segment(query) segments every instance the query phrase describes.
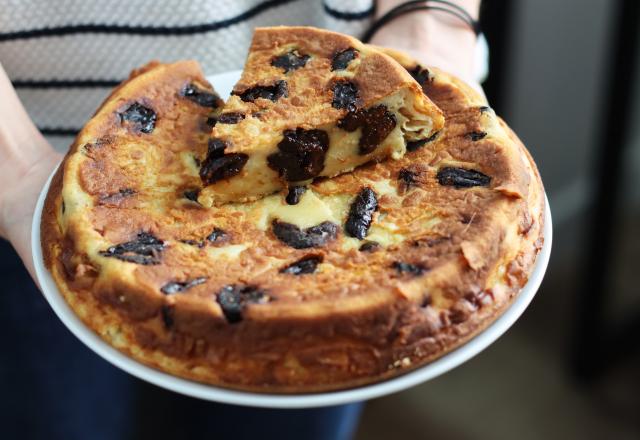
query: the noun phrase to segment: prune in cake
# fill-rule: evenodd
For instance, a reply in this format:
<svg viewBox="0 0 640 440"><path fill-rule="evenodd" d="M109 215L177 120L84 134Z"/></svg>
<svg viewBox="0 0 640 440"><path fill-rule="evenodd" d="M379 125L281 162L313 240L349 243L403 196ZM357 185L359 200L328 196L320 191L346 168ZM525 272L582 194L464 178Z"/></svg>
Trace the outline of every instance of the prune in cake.
<svg viewBox="0 0 640 440"><path fill-rule="evenodd" d="M208 140L207 147L207 157L212 158L217 158L222 157L227 147L227 143L221 139L213 138Z"/></svg>
<svg viewBox="0 0 640 440"><path fill-rule="evenodd" d="M194 84L187 84L181 91L181 96L182 96L192 101L201 106L209 108L216 108L222 104L222 100L220 98L215 92L203 89Z"/></svg>
<svg viewBox="0 0 640 440"><path fill-rule="evenodd" d="M346 109L350 111L354 111L357 109L358 95L358 88L353 82L346 80L339 80L334 83L332 89L333 95L332 106L337 109Z"/></svg>
<svg viewBox="0 0 640 440"><path fill-rule="evenodd" d="M424 139L416 140L407 142L406 147L407 151L409 152L413 152L418 150L425 146L427 144L434 141L438 136L440 132L435 132L434 134Z"/></svg>
<svg viewBox="0 0 640 440"><path fill-rule="evenodd" d="M163 305L161 308L161 317L163 322L166 329L171 330L174 324L175 320L175 310L173 305Z"/></svg>
<svg viewBox="0 0 640 440"><path fill-rule="evenodd" d="M129 125L133 130L148 134L153 132L157 117L156 112L152 109L137 102L135 102L125 109L123 112L119 113L122 122Z"/></svg>
<svg viewBox="0 0 640 440"><path fill-rule="evenodd" d="M286 130L283 134L283 139L277 144L279 151L267 157L269 167L277 171L279 175L288 181L302 181L318 176L324 167L324 162L326 153L329 147L329 139L327 133L321 130L307 130L300 128L293 130Z"/></svg>
<svg viewBox="0 0 640 440"><path fill-rule="evenodd" d="M415 186L419 186L420 171L409 167L400 169L398 173L398 178L400 185L401 190L405 192L409 190Z"/></svg>
<svg viewBox="0 0 640 440"><path fill-rule="evenodd" d="M193 246L200 248L203 248L205 244L204 241L200 241L192 239L182 239L178 241L188 245Z"/></svg>
<svg viewBox="0 0 640 440"><path fill-rule="evenodd" d="M281 222L276 219L272 223L272 230L277 239L289 246L298 249L302 249L323 246L336 238L338 231L337 225L331 222L326 221L314 226L304 229L292 224L285 222Z"/></svg>
<svg viewBox="0 0 640 440"><path fill-rule="evenodd" d="M387 137L396 126L396 118L394 114L388 111L384 105L380 105L367 109L361 109L356 111L350 112L339 122L338 126L347 131L352 132L361 127L361 136L359 140L359 154L364 155L373 152Z"/></svg>
<svg viewBox="0 0 640 440"><path fill-rule="evenodd" d="M314 273L316 270L318 265L323 261L323 257L320 255L310 255L305 257L304 257L297 261L288 265L280 270L280 273L290 274L294 275L298 275Z"/></svg>
<svg viewBox="0 0 640 440"><path fill-rule="evenodd" d="M255 285L231 284L223 287L216 295L216 299L227 321L232 324L240 322L243 318L242 314L246 305L252 303L260 304L268 302L270 298L267 294Z"/></svg>
<svg viewBox="0 0 640 440"><path fill-rule="evenodd" d="M215 126L217 122L217 118L215 115L211 115L209 116L208 116L205 123L206 123L206 127L207 126L210 128Z"/></svg>
<svg viewBox="0 0 640 440"><path fill-rule="evenodd" d="M363 252L374 252L380 249L381 247L379 243L375 241L365 241L361 246L360 244L359 250Z"/></svg>
<svg viewBox="0 0 640 440"><path fill-rule="evenodd" d="M220 154L220 150L210 150L210 152L201 166L200 172L200 176L204 184L208 185L224 179L226 179L238 174L242 170L248 159L248 155L241 153Z"/></svg>
<svg viewBox="0 0 640 440"><path fill-rule="evenodd" d="M215 227L211 233L207 236L207 241L218 244L226 242L230 240L230 234L221 228Z"/></svg>
<svg viewBox="0 0 640 440"><path fill-rule="evenodd" d="M238 112L226 112L228 113L223 113L218 116L217 119L217 123L224 124L236 124L245 118L245 114Z"/></svg>
<svg viewBox="0 0 640 440"><path fill-rule="evenodd" d="M293 186L289 188L287 195L285 199L288 205L295 205L299 203L300 199L307 189L305 186Z"/></svg>
<svg viewBox="0 0 640 440"><path fill-rule="evenodd" d="M184 198L185 198L191 201L197 202L197 198L200 191L199 189L188 189L190 190L185 190L183 193Z"/></svg>
<svg viewBox="0 0 640 440"><path fill-rule="evenodd" d="M240 97L242 101L248 102L252 102L260 98L270 100L274 102L283 97L288 97L288 90L286 81L282 80L277 80L273 85L258 85L247 89L240 93L232 92Z"/></svg>
<svg viewBox="0 0 640 440"><path fill-rule="evenodd" d="M310 57L309 55L302 55L296 50L292 50L292 51L274 58L271 63L272 66L283 69L285 73L301 68L305 66Z"/></svg>
<svg viewBox="0 0 640 440"><path fill-rule="evenodd" d="M109 194L99 197L99 204L116 204L126 198L136 194L135 190L131 188L124 188L115 193Z"/></svg>
<svg viewBox="0 0 640 440"><path fill-rule="evenodd" d="M358 57L358 51L353 48L349 48L336 53L333 57L331 69L333 71L346 69L351 61Z"/></svg>
<svg viewBox="0 0 640 440"><path fill-rule="evenodd" d="M148 232L140 232L135 239L127 242L112 246L104 251L100 251L99 254L105 257L112 257L123 261L146 265L155 265L160 263L160 255L164 248L164 242Z"/></svg>
<svg viewBox="0 0 640 440"><path fill-rule="evenodd" d="M487 133L483 131L472 131L474 132L469 132L467 135L468 138L475 142L484 138L487 136Z"/></svg>
<svg viewBox="0 0 640 440"><path fill-rule="evenodd" d="M355 198L350 207L349 214L345 226L346 233L351 236L361 240L365 238L373 220L373 215L379 206L375 192L371 188L365 187L358 194Z"/></svg>
<svg viewBox="0 0 640 440"><path fill-rule="evenodd" d="M418 276L423 274L427 269L423 266L418 264L414 264L398 261L393 262L391 267L396 270L400 274L408 274L414 276Z"/></svg>
<svg viewBox="0 0 640 440"><path fill-rule="evenodd" d="M432 81L432 76L429 70L417 64L416 67L408 71L411 75L420 85L424 87L424 85L431 81Z"/></svg>
<svg viewBox="0 0 640 440"><path fill-rule="evenodd" d="M492 178L476 170L454 167L444 167L439 170L437 174L437 178L440 185L447 186L453 186L456 188L468 188L476 186L488 186Z"/></svg>

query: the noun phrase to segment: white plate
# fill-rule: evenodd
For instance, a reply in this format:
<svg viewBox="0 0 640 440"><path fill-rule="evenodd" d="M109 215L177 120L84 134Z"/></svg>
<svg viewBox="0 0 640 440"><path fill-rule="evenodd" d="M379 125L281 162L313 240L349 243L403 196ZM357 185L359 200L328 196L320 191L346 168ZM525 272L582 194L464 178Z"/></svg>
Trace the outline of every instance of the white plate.
<svg viewBox="0 0 640 440"><path fill-rule="evenodd" d="M434 378L460 365L479 353L501 336L521 315L534 297L542 281L549 260L552 241L552 221L548 201L546 201L544 243L529 280L512 304L502 315L481 333L459 348L428 364L404 375L371 385L340 391L323 393L287 395L264 394L236 391L212 386L173 376L142 364L113 348L90 329L84 325L68 306L43 262L40 237L40 223L44 202L53 173L42 190L37 203L33 220L31 237L33 258L38 282L45 297L57 315L72 333L97 354L121 369L141 379L170 390L194 397L223 403L252 406L278 408L299 408L335 405L371 399L400 391ZM239 71L208 77L222 97L226 97L239 76Z"/></svg>

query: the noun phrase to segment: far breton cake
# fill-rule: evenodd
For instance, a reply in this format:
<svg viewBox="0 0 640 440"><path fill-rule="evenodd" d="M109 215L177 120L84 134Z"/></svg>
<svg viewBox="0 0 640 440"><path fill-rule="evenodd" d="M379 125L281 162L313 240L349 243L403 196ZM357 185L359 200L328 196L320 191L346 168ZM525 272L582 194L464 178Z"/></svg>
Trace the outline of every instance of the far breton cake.
<svg viewBox="0 0 640 440"><path fill-rule="evenodd" d="M371 161L403 157L407 143L431 138L443 125L442 113L422 92L419 85L405 69L383 52L348 36L311 27L274 27L256 29L242 75L214 125L209 151L200 171L204 186L198 201L206 206L257 199L285 187L303 185L318 177L332 177Z"/></svg>
<svg viewBox="0 0 640 440"><path fill-rule="evenodd" d="M542 243L544 195L535 165L519 140L478 94L454 78L435 69L424 69L399 54L393 54L421 83L429 97L441 108L447 121L437 137L408 145L404 158L369 164L332 179L318 179L293 195L283 191L249 203L231 203L218 208L204 208L195 197L201 186L199 159L206 152L209 132L207 120L216 116L218 100L194 62L147 66L133 75L111 95L79 135L52 182L43 212L41 237L45 261L66 301L84 322L111 345L139 361L169 373L214 385L257 392L296 393L342 389L380 381L416 369L463 344L496 319L509 305L526 282Z"/></svg>

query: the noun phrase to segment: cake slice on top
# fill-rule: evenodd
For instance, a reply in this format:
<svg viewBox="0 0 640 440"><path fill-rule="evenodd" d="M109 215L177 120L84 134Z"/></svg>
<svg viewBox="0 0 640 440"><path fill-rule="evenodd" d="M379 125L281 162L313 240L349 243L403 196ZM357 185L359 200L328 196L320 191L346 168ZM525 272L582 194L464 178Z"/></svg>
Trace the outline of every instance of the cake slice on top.
<svg viewBox="0 0 640 440"><path fill-rule="evenodd" d="M242 76L215 122L207 154L202 159L200 174L204 187L198 199L205 206L253 200L285 188L303 185L318 177L331 177L351 170L367 162L402 157L406 150L406 143L431 138L443 125L444 119L440 110L427 98L411 75L389 56L346 35L308 27L275 27L256 29Z"/></svg>

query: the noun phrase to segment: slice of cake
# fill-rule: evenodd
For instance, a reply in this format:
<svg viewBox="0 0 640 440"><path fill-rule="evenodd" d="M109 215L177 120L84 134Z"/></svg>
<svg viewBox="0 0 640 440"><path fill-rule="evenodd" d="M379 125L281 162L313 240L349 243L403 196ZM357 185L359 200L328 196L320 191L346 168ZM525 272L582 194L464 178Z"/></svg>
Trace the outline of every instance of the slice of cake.
<svg viewBox="0 0 640 440"><path fill-rule="evenodd" d="M331 177L351 170L367 162L401 158L405 153L407 143L431 138L444 124L442 112L423 93L417 82L395 60L378 50L345 35L308 27L257 28L243 73L215 124L207 153L202 159L200 174L204 187L198 199L205 206L256 199L284 188L303 185L320 176Z"/></svg>

